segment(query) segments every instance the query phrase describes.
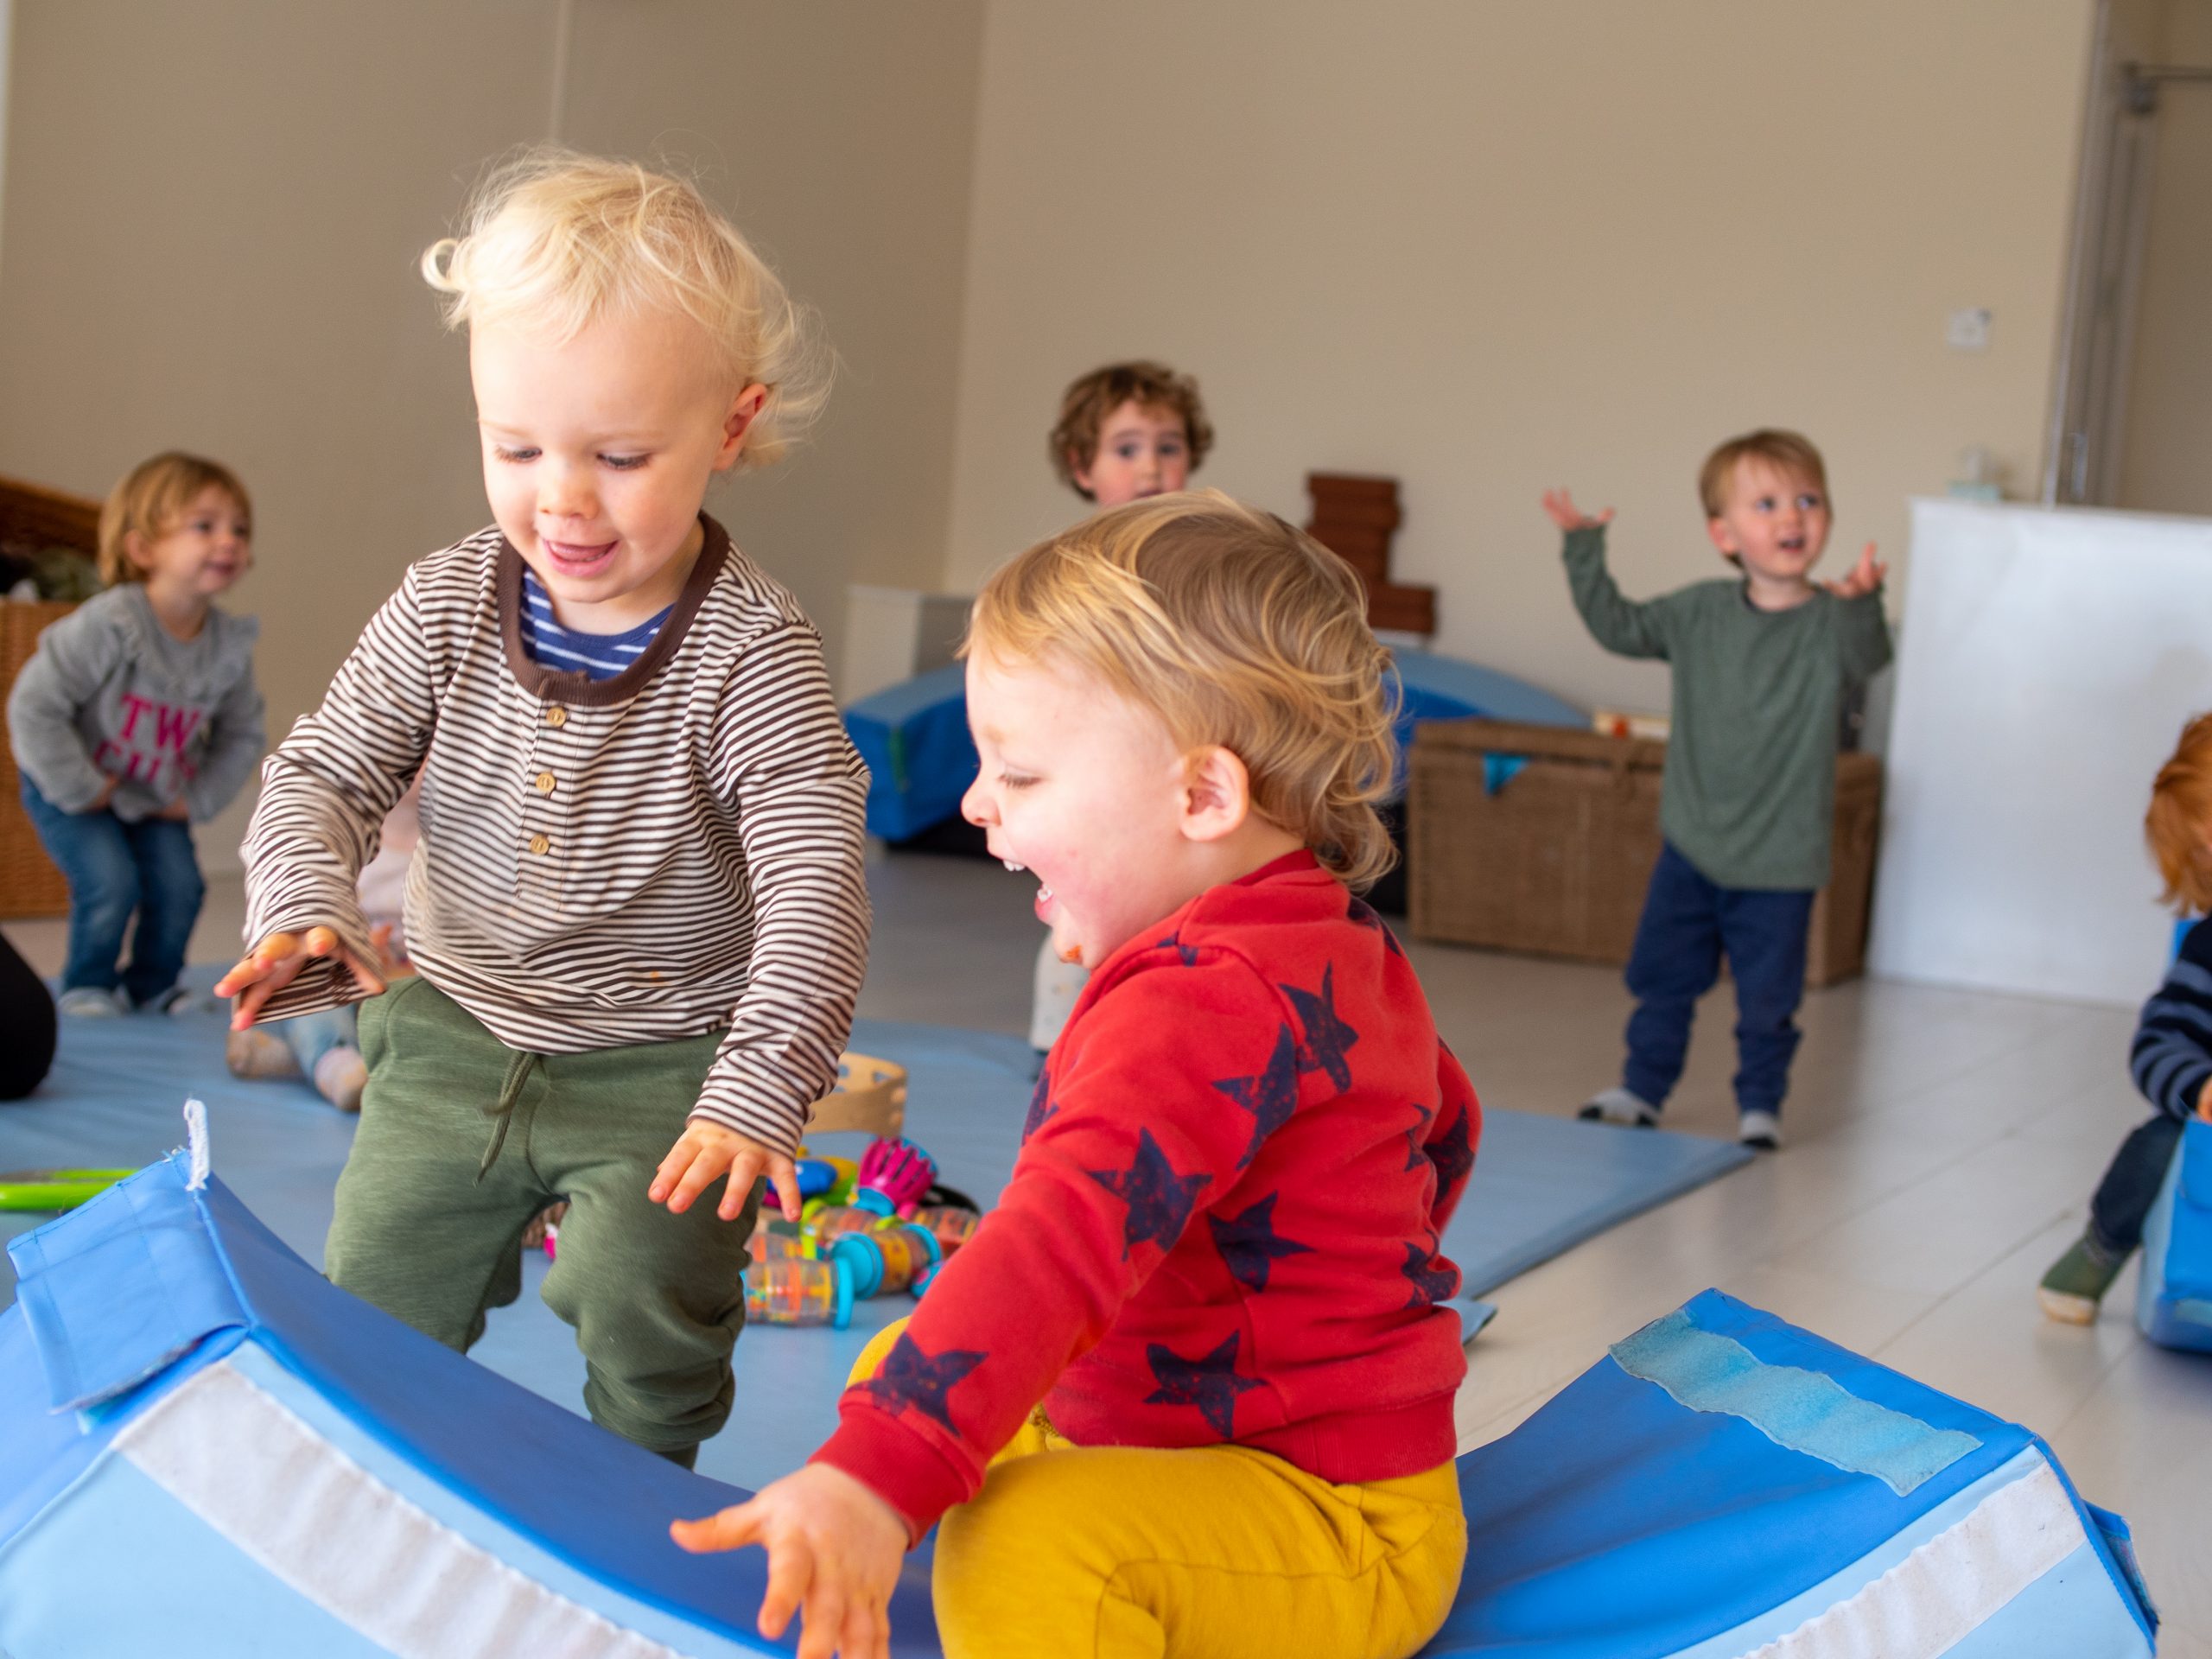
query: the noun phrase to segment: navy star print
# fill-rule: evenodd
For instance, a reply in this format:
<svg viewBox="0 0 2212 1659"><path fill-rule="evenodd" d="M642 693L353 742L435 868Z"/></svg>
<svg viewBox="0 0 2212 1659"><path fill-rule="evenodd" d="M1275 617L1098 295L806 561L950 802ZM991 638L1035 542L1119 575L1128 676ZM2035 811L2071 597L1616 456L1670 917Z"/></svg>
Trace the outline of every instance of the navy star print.
<svg viewBox="0 0 2212 1659"><path fill-rule="evenodd" d="M1440 1192L1451 1192L1456 1183L1465 1179L1471 1170L1475 1158L1470 1141L1470 1115L1463 1110L1450 1128L1424 1149L1436 1167Z"/></svg>
<svg viewBox="0 0 2212 1659"><path fill-rule="evenodd" d="M1447 1264L1438 1264L1431 1252L1414 1242L1406 1243L1407 1259L1401 1270L1412 1284L1413 1291L1407 1307L1433 1306L1452 1297L1459 1287L1459 1275L1456 1268Z"/></svg>
<svg viewBox="0 0 2212 1659"><path fill-rule="evenodd" d="M1349 1090L1352 1079L1345 1052L1359 1040L1359 1033L1337 1016L1333 995L1333 963L1325 968L1319 995L1285 983L1281 988L1292 1001L1305 1027L1306 1056L1300 1064L1300 1071L1324 1071L1339 1090Z"/></svg>
<svg viewBox="0 0 2212 1659"><path fill-rule="evenodd" d="M901 1335L878 1373L861 1384L887 1409L897 1415L911 1408L931 1418L949 1433L957 1433L950 1420L947 1395L988 1356L982 1351L949 1350L932 1357L925 1354L909 1335Z"/></svg>
<svg viewBox="0 0 2212 1659"><path fill-rule="evenodd" d="M1281 1027L1276 1046L1264 1071L1253 1077L1216 1080L1213 1086L1255 1116L1252 1141L1239 1160L1238 1168L1249 1165L1267 1137L1288 1121L1296 1108L1300 1067L1296 1041L1287 1024Z"/></svg>
<svg viewBox="0 0 2212 1659"><path fill-rule="evenodd" d="M1311 1253L1312 1247L1275 1233L1271 1214L1280 1194L1274 1192L1233 1217L1207 1217L1209 1227L1228 1270L1237 1281L1255 1292L1266 1289L1272 1261L1300 1253Z"/></svg>
<svg viewBox="0 0 2212 1659"><path fill-rule="evenodd" d="M1262 1386L1257 1379L1236 1376L1234 1370L1240 1333L1232 1332L1221 1344L1203 1356L1186 1360L1160 1343L1147 1344L1147 1361L1159 1387L1146 1397L1146 1402L1194 1406L1222 1440L1233 1439L1233 1421L1236 1400L1242 1393Z"/></svg>
<svg viewBox="0 0 2212 1659"><path fill-rule="evenodd" d="M1419 1167L1423 1160L1429 1156L1425 1142L1426 1132L1434 1113L1415 1102L1414 1107L1419 1116L1417 1122L1405 1132L1408 1147L1406 1171L1411 1171Z"/></svg>
<svg viewBox="0 0 2212 1659"><path fill-rule="evenodd" d="M1394 934L1376 911L1362 899L1356 896L1350 898L1346 918L1357 925L1380 932L1389 954L1402 957L1403 953Z"/></svg>
<svg viewBox="0 0 2212 1659"><path fill-rule="evenodd" d="M1022 1131L1022 1138L1025 1141L1059 1109L1057 1105L1049 1101L1051 1077L1047 1069L1040 1071L1033 1087Z"/></svg>
<svg viewBox="0 0 2212 1659"><path fill-rule="evenodd" d="M1090 1177L1120 1198L1128 1205L1123 1260L1139 1243L1154 1243L1164 1250L1173 1248L1191 1217L1198 1189L1211 1182L1210 1175L1179 1176L1147 1129L1141 1129L1138 1147L1131 1166L1125 1171L1086 1171Z"/></svg>
<svg viewBox="0 0 2212 1659"><path fill-rule="evenodd" d="M1179 935L1171 935L1157 942L1154 948L1163 950L1171 948L1176 950L1183 966L1193 966L1197 964L1198 952L1196 947L1185 944L1180 939Z"/></svg>

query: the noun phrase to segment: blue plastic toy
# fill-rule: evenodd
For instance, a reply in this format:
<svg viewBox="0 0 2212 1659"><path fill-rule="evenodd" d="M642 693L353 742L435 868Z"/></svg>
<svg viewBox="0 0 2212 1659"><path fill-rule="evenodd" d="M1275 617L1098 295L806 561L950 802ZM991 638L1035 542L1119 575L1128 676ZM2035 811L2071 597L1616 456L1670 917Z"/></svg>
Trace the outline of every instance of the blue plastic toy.
<svg viewBox="0 0 2212 1659"><path fill-rule="evenodd" d="M2212 1352L2212 1123L2196 1118L2188 1122L2145 1229L2136 1322L2148 1340L2171 1349Z"/></svg>

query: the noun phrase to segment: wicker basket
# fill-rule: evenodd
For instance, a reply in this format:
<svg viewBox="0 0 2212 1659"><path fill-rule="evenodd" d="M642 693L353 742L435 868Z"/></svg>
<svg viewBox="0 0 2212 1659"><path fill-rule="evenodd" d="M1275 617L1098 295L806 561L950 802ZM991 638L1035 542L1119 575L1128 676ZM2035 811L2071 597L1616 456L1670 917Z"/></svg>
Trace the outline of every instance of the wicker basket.
<svg viewBox="0 0 2212 1659"><path fill-rule="evenodd" d="M1661 848L1658 814L1665 742L1611 737L1569 728L1473 720L1425 723L1418 728L1410 763L1408 829L1411 929L1422 938L1618 964L1627 960L1650 872ZM1839 756L1831 881L1815 900L1808 942L1808 984L1826 986L1862 973L1880 814L1882 770L1875 756L1849 753ZM1505 786L1491 791L1485 772L1491 758L1523 762Z"/></svg>
<svg viewBox="0 0 2212 1659"><path fill-rule="evenodd" d="M0 744L0 918L64 915L69 906L65 878L47 856L21 804L19 775L10 747ZM90 556L96 550L99 503L0 477L0 543L73 548ZM0 601L0 702L3 702L44 628L75 607L67 603Z"/></svg>

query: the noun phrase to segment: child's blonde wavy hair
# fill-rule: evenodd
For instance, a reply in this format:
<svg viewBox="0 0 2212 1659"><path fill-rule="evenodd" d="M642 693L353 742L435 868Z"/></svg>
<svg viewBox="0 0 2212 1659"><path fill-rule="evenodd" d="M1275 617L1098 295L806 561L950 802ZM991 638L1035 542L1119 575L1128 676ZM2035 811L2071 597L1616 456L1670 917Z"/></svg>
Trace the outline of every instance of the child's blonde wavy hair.
<svg viewBox="0 0 2212 1659"><path fill-rule="evenodd" d="M798 304L740 232L690 183L637 165L541 146L495 169L473 195L461 235L441 239L424 251L420 270L429 285L445 295L448 327L515 324L563 343L602 317L673 313L696 321L710 343L710 367L732 391L756 383L768 388L768 400L752 423L738 467L761 466L779 460L817 415L827 394L831 364L811 313Z"/></svg>
<svg viewBox="0 0 2212 1659"><path fill-rule="evenodd" d="M1155 711L1184 751L1219 744L1243 761L1257 815L1300 837L1325 866L1355 890L1364 888L1389 869L1396 854L1375 805L1392 787L1396 760L1392 699L1384 688L1388 657L1367 626L1365 589L1351 567L1298 529L1214 490L1154 497L1100 514L1024 552L992 575L976 601L963 655L981 652L1001 661L1053 660L1096 676L1127 701Z"/></svg>
<svg viewBox="0 0 2212 1659"><path fill-rule="evenodd" d="M250 524L252 516L251 499L236 474L220 463L182 452L165 452L141 463L116 485L104 504L99 520L97 567L101 582L111 586L146 580L147 572L130 556L129 538L135 534L149 541L157 540L182 519L193 503L207 488L215 486L229 495Z"/></svg>

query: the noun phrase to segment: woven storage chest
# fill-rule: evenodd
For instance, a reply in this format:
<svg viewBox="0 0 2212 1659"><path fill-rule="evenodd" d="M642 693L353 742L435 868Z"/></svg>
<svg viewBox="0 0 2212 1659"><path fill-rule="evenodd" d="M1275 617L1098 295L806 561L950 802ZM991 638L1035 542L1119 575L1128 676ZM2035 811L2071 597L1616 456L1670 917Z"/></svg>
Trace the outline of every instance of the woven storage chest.
<svg viewBox="0 0 2212 1659"><path fill-rule="evenodd" d="M1408 836L1411 931L1421 938L1618 964L1627 960L1649 874L1661 847L1658 817L1664 741L1611 737L1571 728L1471 720L1425 723L1418 728L1410 761ZM1808 983L1818 987L1855 976L1863 968L1881 803L1881 763L1871 754L1839 754L1832 877L1815 904L1808 948ZM1522 764L1495 791L1490 785L1516 760Z"/></svg>
<svg viewBox="0 0 2212 1659"><path fill-rule="evenodd" d="M60 915L68 909L67 885L38 840L21 804L19 776L10 746L0 741L0 918ZM99 503L0 478L0 543L22 548L68 547L90 556L96 549ZM33 652L41 631L75 607L59 602L12 602L0 599L0 705Z"/></svg>

